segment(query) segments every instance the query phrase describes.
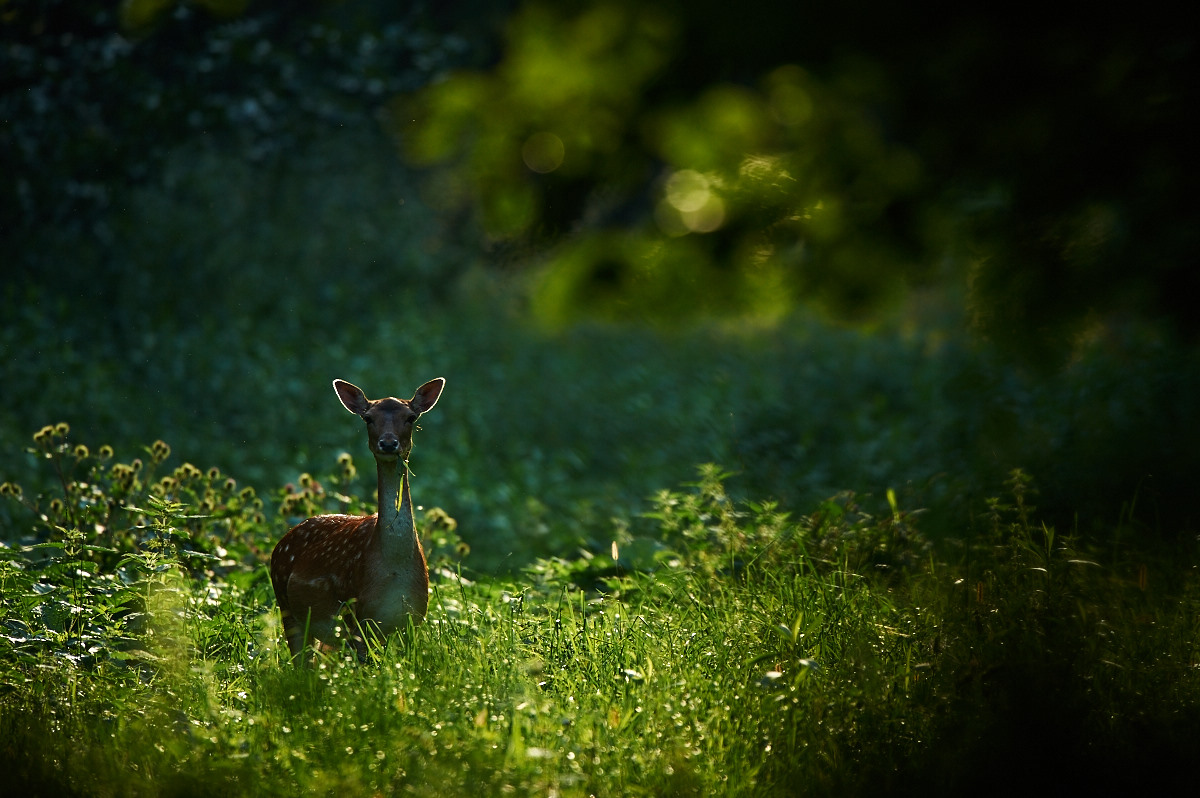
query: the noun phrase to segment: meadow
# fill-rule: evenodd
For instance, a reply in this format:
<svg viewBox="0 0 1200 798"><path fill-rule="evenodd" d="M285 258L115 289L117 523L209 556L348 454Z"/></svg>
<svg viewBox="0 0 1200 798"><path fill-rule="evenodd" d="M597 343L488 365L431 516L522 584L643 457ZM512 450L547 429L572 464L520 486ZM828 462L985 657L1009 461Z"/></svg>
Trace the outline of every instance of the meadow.
<svg viewBox="0 0 1200 798"><path fill-rule="evenodd" d="M311 670L293 668L283 645L262 560L286 517L331 507L361 511L347 466L278 496L279 513L264 514L264 500L220 471L165 467L171 449L158 441L143 460L115 463L110 449L67 443L67 428L42 429L33 449L64 477L62 496L34 501L7 482L4 493L38 511L39 542L4 548L3 748L8 783L37 794L135 795L240 794L809 794L998 792L1087 786L1136 789L1184 782L1196 731L1198 587L1193 569L1182 572L1164 557L1131 561L1125 548L1089 552L1035 520L1029 476L1014 472L1005 497L990 502L981 528L948 559L919 530L919 516L891 502L890 512L874 517L849 493L792 516L770 503L736 503L724 490L727 473L706 465L691 484L654 496L642 536L623 529L606 551L536 559L511 579L473 573L452 516L431 507L421 523L435 574L430 617L407 641L398 636L360 665L350 653L324 655Z"/></svg>
<svg viewBox="0 0 1200 798"><path fill-rule="evenodd" d="M1098 330L1060 372L1023 369L966 335L956 296L917 297L867 326L837 325L802 309L784 319L716 319L687 327L578 321L549 328L528 320L528 274L480 267L407 191L403 174L347 168L366 146L357 140L309 153L272 177L218 152L183 152L159 184L130 188L115 206L107 251L47 235L42 256L59 271L5 287L0 435L0 754L6 791L27 795L353 794L746 795L950 794L1182 788L1200 736L1200 551L1186 493L1194 476L1196 358L1150 326L1117 323ZM402 395L438 375L448 388L415 437L413 489L434 582L428 622L358 663L342 652L305 671L289 664L265 567L272 546L290 525L320 511L371 512L375 472L357 422L336 401L329 380L344 377L373 395Z"/></svg>
<svg viewBox="0 0 1200 798"><path fill-rule="evenodd" d="M743 461L737 474L702 459L733 458L748 436L720 432L746 381L731 375L688 393L675 388L664 357L665 381L638 383L649 364L621 356L631 333L583 329L567 335L611 348L602 401L593 404L554 378L533 338L520 342L503 372L515 395L475 408L464 398L441 404L423 420L414 455L414 489L434 583L429 622L357 663L349 653L328 655L309 671L289 664L265 567L271 546L291 523L321 511L370 512L374 479L357 422L339 409L322 435L345 442L284 486L246 482L223 468L194 466L163 440L137 448L113 447L77 424L56 423L35 431L3 489L0 744L8 781L30 794L137 795L343 793L347 794L754 795L942 794L1183 785L1197 733L1200 594L1194 538L1148 528L1131 502L1099 533L1095 518L1064 529L1042 520L1036 480L1018 468L972 508L945 495L973 484L947 476L870 493L828 489L827 479L875 487L865 462L901 456L920 430L874 425L869 410L845 405L846 444L814 448L813 467ZM830 331L842 351L887 358L906 346ZM711 330L672 350L714 360ZM537 427L514 438L486 437L496 418ZM785 506L762 488L799 478ZM729 370L754 364L725 351L715 359ZM675 482L655 489L688 456L695 458ZM801 424L776 433L803 435Z"/></svg>

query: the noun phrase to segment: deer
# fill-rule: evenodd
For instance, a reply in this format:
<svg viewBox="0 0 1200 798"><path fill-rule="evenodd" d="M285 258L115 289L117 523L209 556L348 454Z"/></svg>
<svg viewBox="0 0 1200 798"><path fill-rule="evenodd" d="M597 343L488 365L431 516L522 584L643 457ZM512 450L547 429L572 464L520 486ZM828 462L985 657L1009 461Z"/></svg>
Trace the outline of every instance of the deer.
<svg viewBox="0 0 1200 798"><path fill-rule="evenodd" d="M422 384L409 401L391 397L370 401L359 387L336 378L332 385L343 406L366 422L369 449L376 460L378 478L377 513L369 516L329 514L312 517L291 528L274 547L270 560L270 577L280 611L288 647L294 660L316 639L322 645L317 650L331 650L339 623L346 617L349 641L361 662L366 659L366 645L362 632L369 627L384 636L421 624L428 608L429 575L425 557L415 525L410 491L408 461L417 420L436 405L446 381L439 377Z"/></svg>

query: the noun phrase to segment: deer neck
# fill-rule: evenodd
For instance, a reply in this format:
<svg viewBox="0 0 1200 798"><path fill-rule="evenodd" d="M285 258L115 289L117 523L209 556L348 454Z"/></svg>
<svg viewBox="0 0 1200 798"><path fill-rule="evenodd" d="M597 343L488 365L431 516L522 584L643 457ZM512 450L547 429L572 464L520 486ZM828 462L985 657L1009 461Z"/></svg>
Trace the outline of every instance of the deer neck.
<svg viewBox="0 0 1200 798"><path fill-rule="evenodd" d="M393 461L377 461L378 471L378 526L384 559L388 561L403 561L413 558L417 545L417 538L409 485L408 463L398 458Z"/></svg>

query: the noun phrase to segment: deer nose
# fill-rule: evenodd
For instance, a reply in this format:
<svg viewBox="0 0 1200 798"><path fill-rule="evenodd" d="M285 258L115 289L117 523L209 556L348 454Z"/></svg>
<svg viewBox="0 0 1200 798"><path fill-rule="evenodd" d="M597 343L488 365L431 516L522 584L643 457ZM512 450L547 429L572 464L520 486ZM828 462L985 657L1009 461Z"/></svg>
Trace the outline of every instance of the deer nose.
<svg viewBox="0 0 1200 798"><path fill-rule="evenodd" d="M399 438L393 435L380 437L378 441L378 448L381 453L388 454L393 454L398 452L400 448L400 443Z"/></svg>

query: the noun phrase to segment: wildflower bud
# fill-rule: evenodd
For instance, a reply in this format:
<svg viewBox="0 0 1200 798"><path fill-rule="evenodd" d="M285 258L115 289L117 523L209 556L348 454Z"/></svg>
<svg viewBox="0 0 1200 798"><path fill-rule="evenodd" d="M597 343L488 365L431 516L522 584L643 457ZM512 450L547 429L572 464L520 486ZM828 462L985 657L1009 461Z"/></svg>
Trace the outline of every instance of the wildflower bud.
<svg viewBox="0 0 1200 798"><path fill-rule="evenodd" d="M127 489L132 486L135 479L134 470L124 465L120 471L114 471L113 475L114 483L120 488Z"/></svg>
<svg viewBox="0 0 1200 798"><path fill-rule="evenodd" d="M425 516L426 522L432 525L441 527L449 531L454 531L457 527L457 521L444 510L440 507L433 507L426 511Z"/></svg>

